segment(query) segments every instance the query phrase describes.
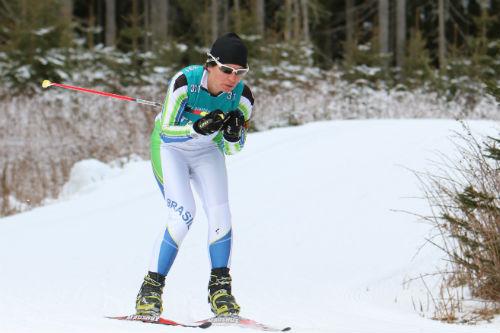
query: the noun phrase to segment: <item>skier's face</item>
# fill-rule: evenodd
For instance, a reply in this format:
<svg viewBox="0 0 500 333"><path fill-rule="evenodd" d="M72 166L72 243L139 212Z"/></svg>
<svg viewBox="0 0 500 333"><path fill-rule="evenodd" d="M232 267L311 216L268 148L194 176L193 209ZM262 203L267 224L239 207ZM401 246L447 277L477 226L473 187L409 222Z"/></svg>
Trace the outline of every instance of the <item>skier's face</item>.
<svg viewBox="0 0 500 333"><path fill-rule="evenodd" d="M236 75L234 71L228 74L228 73L222 71L217 64L212 67L208 67L207 70L209 72L208 79L208 86L210 93L217 94L221 92L229 92L233 90L239 82L241 80L241 76ZM235 64L224 64L227 66L232 68L236 70L243 69L243 67Z"/></svg>

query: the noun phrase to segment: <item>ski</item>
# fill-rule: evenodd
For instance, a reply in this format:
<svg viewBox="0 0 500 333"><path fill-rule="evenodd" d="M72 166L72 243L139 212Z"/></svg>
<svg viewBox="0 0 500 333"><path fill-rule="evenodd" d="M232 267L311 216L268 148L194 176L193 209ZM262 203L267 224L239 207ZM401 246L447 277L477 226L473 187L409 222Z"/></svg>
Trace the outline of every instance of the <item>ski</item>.
<svg viewBox="0 0 500 333"><path fill-rule="evenodd" d="M208 323L214 326L229 326L254 329L257 330L272 332L283 332L290 331L292 327L287 327L281 328L270 326L256 321L251 319L246 318L236 315L221 315L196 322L202 325Z"/></svg>
<svg viewBox="0 0 500 333"><path fill-rule="evenodd" d="M193 328L200 328L204 329L209 327L213 324L211 322L207 322L192 324L186 324L177 322L172 320L157 316L139 315L131 315L127 316L117 316L111 317L109 316L105 318L111 319L142 322L145 323L158 324L162 325L173 326Z"/></svg>

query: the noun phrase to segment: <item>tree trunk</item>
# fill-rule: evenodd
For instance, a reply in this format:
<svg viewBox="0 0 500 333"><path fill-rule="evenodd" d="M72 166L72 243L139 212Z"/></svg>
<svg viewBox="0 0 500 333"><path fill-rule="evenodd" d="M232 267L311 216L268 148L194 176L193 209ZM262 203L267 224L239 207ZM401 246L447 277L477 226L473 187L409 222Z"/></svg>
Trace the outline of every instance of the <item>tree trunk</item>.
<svg viewBox="0 0 500 333"><path fill-rule="evenodd" d="M406 0L397 0L396 3L396 65L401 68L404 66L405 55L406 45Z"/></svg>
<svg viewBox="0 0 500 333"><path fill-rule="evenodd" d="M352 62L353 53L355 45L355 10L354 8L355 0L346 0L346 33L344 49L345 58L348 64Z"/></svg>
<svg viewBox="0 0 500 333"><path fill-rule="evenodd" d="M144 0L144 28L145 32L144 37L144 49L147 51L151 51L152 47L151 46L151 35L150 37L151 31L151 0Z"/></svg>
<svg viewBox="0 0 500 333"><path fill-rule="evenodd" d="M293 39L297 42L300 38L300 28L301 24L300 15L300 6L299 1L301 0L293 0Z"/></svg>
<svg viewBox="0 0 500 333"><path fill-rule="evenodd" d="M235 32L239 34L241 31L241 17L240 0L234 0L234 26Z"/></svg>
<svg viewBox="0 0 500 333"><path fill-rule="evenodd" d="M131 17L132 31L133 31L132 36L132 49L135 53L139 51L139 32L138 34L139 28L139 16L138 1L140 0L132 0L132 12Z"/></svg>
<svg viewBox="0 0 500 333"><path fill-rule="evenodd" d="M222 29L222 33L225 33L229 31L229 4L228 0L222 0L223 12Z"/></svg>
<svg viewBox="0 0 500 333"><path fill-rule="evenodd" d="M96 31L97 35L96 42L101 44L105 44L105 33L104 28L106 24L105 21L105 11L103 10L104 6L103 3L105 2L102 0L95 0L97 1L96 6L97 27L98 29ZM100 32L97 31L100 30Z"/></svg>
<svg viewBox="0 0 500 333"><path fill-rule="evenodd" d="M115 47L116 43L116 7L115 0L106 0L105 5L106 16L105 25L105 45L111 47Z"/></svg>
<svg viewBox="0 0 500 333"><path fill-rule="evenodd" d="M306 43L310 41L309 20L309 0L300 0L301 4L302 14L302 25L303 39Z"/></svg>
<svg viewBox="0 0 500 333"><path fill-rule="evenodd" d="M28 4L26 0L21 0L21 16L24 22L25 20L26 22L27 14L27 10Z"/></svg>
<svg viewBox="0 0 500 333"><path fill-rule="evenodd" d="M162 44L166 42L168 38L168 20L169 0L151 0L151 14L152 40L153 44Z"/></svg>
<svg viewBox="0 0 500 333"><path fill-rule="evenodd" d="M438 44L439 62L439 66L441 71L445 71L446 67L446 51L445 28L445 19L444 0L439 0L438 3Z"/></svg>
<svg viewBox="0 0 500 333"><path fill-rule="evenodd" d="M378 0L378 8L379 30L379 48L381 54L385 54L389 53L389 0Z"/></svg>
<svg viewBox="0 0 500 333"><path fill-rule="evenodd" d="M219 34L218 27L218 13L219 3L218 5L219 0L212 0L211 3L211 25L212 41L216 40Z"/></svg>
<svg viewBox="0 0 500 333"><path fill-rule="evenodd" d="M285 0L285 12L284 33L284 39L286 42L290 41L292 32L292 0Z"/></svg>
<svg viewBox="0 0 500 333"><path fill-rule="evenodd" d="M89 14L87 32L87 45L89 49L93 49L94 47L94 38L95 18L94 10L95 0L91 0L89 3Z"/></svg>
<svg viewBox="0 0 500 333"><path fill-rule="evenodd" d="M62 3L61 12L62 18L66 21L71 21L73 16L73 0L63 0Z"/></svg>
<svg viewBox="0 0 500 333"><path fill-rule="evenodd" d="M264 0L255 0L255 13L256 27L256 31L260 36L264 37L265 33L265 5Z"/></svg>
<svg viewBox="0 0 500 333"><path fill-rule="evenodd" d="M66 47L70 47L72 43L72 29L71 24L73 20L73 0L66 0L62 1L61 13L62 19L65 25L65 29L64 36L62 42L62 46Z"/></svg>

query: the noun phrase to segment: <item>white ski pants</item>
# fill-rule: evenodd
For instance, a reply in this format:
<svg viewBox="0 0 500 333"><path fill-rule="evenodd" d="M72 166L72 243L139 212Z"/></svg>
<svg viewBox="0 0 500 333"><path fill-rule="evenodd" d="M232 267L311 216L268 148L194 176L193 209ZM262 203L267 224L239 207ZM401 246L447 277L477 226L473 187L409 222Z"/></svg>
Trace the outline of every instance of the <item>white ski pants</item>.
<svg viewBox="0 0 500 333"><path fill-rule="evenodd" d="M216 146L185 148L163 143L159 145L153 145L151 150L159 149L159 158L152 158L153 168L159 185L165 198L166 228L159 236L154 247L152 258L150 265L150 271L166 275L175 259L179 248L191 225L196 215L195 202L191 185L193 185L201 199L208 221L208 242L209 254L212 268L229 267L230 263L232 239L231 224L231 216L228 201L228 191L227 174L224 155ZM152 151L152 156L156 155Z"/></svg>

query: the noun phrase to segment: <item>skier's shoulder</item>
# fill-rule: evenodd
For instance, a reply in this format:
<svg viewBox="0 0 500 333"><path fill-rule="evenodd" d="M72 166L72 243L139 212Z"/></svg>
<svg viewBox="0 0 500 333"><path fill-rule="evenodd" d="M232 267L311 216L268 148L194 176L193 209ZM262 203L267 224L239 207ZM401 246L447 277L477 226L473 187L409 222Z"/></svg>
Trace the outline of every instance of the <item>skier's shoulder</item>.
<svg viewBox="0 0 500 333"><path fill-rule="evenodd" d="M201 65L191 65L182 69L181 72L185 75L188 80L188 81L195 80L200 80L203 75L204 69L205 68Z"/></svg>
<svg viewBox="0 0 500 333"><path fill-rule="evenodd" d="M241 97L247 98L251 105L255 104L254 103L254 97L252 92L249 86L246 84L242 82L241 83L243 86L241 94Z"/></svg>
<svg viewBox="0 0 500 333"><path fill-rule="evenodd" d="M187 83L187 78L183 72L182 70L180 71L179 71L174 75L170 81L171 82L169 83L173 85L173 89L174 91L185 86L187 86L188 82Z"/></svg>
<svg viewBox="0 0 500 333"><path fill-rule="evenodd" d="M192 65L185 67L177 72L175 74L170 81L174 84L174 91L181 87L187 86L189 82L193 82L197 80L202 77L203 71L203 66L197 65Z"/></svg>

